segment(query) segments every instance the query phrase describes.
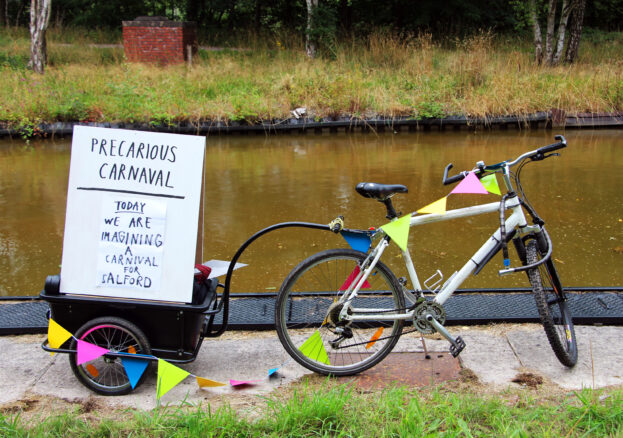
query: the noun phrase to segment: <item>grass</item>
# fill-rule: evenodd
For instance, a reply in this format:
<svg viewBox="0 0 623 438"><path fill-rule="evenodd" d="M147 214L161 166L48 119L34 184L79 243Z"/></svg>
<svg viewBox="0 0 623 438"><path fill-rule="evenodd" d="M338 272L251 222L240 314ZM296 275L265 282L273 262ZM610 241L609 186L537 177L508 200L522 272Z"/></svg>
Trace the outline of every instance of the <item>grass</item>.
<svg viewBox="0 0 623 438"><path fill-rule="evenodd" d="M254 419L239 414L228 406L216 409L187 406L158 408L152 411L128 411L101 419L96 410L88 419L78 411L58 414L29 423L21 420L19 413L10 415L0 414L0 435L7 437L71 436L92 437L143 436L147 437L204 436L234 437L247 436L303 437L316 436L370 436L465 436L544 437L623 436L623 390L613 390L607 393L588 389L561 396L545 395L533 390L508 390L502 393L481 395L471 391L454 392L449 385L430 389L393 388L380 392L360 393L350 387L329 382L314 389L302 383L289 397L277 396L267 399Z"/></svg>
<svg viewBox="0 0 623 438"><path fill-rule="evenodd" d="M105 42L120 43L120 36L93 32L82 35L79 30L53 29L48 36L49 65L43 77L27 70L29 39L25 29L3 29L0 34L0 122L11 127L27 126L56 121L134 122L166 124L184 121L194 123L202 120L255 122L289 117L293 108L305 106L312 118L339 117L405 116L417 118L465 115L485 117L495 115L524 115L559 107L570 112L617 112L623 109L623 32L595 41L584 41L577 64L552 68L534 66L530 45L519 39L493 36L487 33L442 44L433 42L429 35L407 38L380 32L364 40L338 41L318 59L308 60L298 38L248 39L247 50L199 51L191 68L184 65L164 67L124 63L123 48L97 48L89 44Z"/></svg>

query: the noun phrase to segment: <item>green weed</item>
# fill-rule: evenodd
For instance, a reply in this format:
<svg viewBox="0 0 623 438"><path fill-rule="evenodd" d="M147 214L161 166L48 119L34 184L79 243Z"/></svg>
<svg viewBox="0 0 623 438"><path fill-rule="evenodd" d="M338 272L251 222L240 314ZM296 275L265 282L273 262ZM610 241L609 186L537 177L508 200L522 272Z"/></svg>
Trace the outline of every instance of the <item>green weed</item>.
<svg viewBox="0 0 623 438"><path fill-rule="evenodd" d="M10 437L74 436L79 437L120 436L168 437L189 436L224 437L287 436L291 437L342 436L372 437L381 436L464 436L545 437L620 436L623 431L623 391L619 389L607 392L587 389L562 396L556 396L518 390L482 395L465 390L457 392L446 386L430 389L390 388L380 392L361 393L347 385L339 385L329 380L319 387L312 387L303 382L289 397L277 396L266 398L253 420L227 406L212 410L210 406L193 406L183 403L179 406L162 406L150 411L127 411L100 419L97 412L87 419L79 409L45 418L38 422L25 423L18 414L8 415L0 414L0 435Z"/></svg>

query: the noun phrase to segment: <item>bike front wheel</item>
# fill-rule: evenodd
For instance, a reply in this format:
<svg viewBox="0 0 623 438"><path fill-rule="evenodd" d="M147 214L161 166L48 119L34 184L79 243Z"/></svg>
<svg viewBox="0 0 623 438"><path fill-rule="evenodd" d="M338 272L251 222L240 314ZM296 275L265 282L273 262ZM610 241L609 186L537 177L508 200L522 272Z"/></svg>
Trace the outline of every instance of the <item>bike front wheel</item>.
<svg viewBox="0 0 623 438"><path fill-rule="evenodd" d="M577 361L577 346L573 322L559 278L552 260L551 259L535 268L527 271L536 302L539 315L549 342L556 356L562 364L568 367L573 367ZM536 263L540 258L536 240L530 240L526 247L526 254L527 264Z"/></svg>
<svg viewBox="0 0 623 438"><path fill-rule="evenodd" d="M375 365L391 352L402 332L403 320L390 320L342 321L339 316L344 305L340 300L359 273L361 264L367 256L363 253L348 249L334 249L318 253L301 262L287 277L281 287L275 309L275 320L278 336L286 351L300 364L317 373L340 376L356 374ZM404 296L399 282L387 266L379 261L355 298L351 300L348 314L352 316L373 312L377 315L388 315L404 311Z"/></svg>

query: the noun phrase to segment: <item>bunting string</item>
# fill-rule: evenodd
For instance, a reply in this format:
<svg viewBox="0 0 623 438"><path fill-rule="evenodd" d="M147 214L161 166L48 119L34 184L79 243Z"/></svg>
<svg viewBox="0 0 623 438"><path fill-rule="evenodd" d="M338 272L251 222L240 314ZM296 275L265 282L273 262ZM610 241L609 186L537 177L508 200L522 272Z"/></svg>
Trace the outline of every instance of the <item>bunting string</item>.
<svg viewBox="0 0 623 438"><path fill-rule="evenodd" d="M228 383L218 381L195 375L153 355L138 354L134 352L114 352L116 356L120 356L121 362L132 387L134 389L147 368L150 361L158 361L157 382L156 392L158 400L168 392L188 377L194 377L199 388L228 386L239 387L254 385L277 375L278 371L291 361L291 357L280 365L268 370L267 377L258 379L244 380L230 379ZM87 363L111 352L110 350L77 338L50 317L48 329L48 343L51 348L58 349L68 340L72 337L76 342L77 365L85 364L92 376L97 376L98 372L95 367Z"/></svg>
<svg viewBox="0 0 623 438"><path fill-rule="evenodd" d="M447 195L417 210L417 214L445 214L447 207L447 198L453 194L493 194L502 195L497 181L495 172L480 179L474 172L469 172L465 178ZM411 215L406 215L399 219L393 221L380 227L391 239L395 243L404 251L407 251L407 246L410 228L410 221ZM350 242L353 239L344 237L354 250L355 246ZM359 248L363 247L358 242Z"/></svg>

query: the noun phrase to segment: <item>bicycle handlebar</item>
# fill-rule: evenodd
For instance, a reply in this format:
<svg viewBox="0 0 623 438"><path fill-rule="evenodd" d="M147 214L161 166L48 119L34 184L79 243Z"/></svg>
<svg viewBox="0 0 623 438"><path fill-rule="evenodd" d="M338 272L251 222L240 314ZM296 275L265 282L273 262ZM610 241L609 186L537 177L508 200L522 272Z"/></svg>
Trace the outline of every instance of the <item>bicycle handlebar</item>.
<svg viewBox="0 0 623 438"><path fill-rule="evenodd" d="M486 171L490 171L497 170L505 166L511 167L523 160L529 158L534 161L542 160L552 155L545 155L556 150L564 148L567 146L567 141L563 135L556 135L555 138L557 142L523 154L514 160L510 161L506 161L489 167L480 165L473 171L478 177ZM469 172L468 171L464 171L450 177L448 177L449 170L454 166L450 162L445 168L442 183L445 185L453 184L465 178Z"/></svg>
<svg viewBox="0 0 623 438"><path fill-rule="evenodd" d="M537 153L539 154L543 154L557 150L566 147L567 145L565 137L561 135L556 135L554 139L559 141L557 142L537 149Z"/></svg>
<svg viewBox="0 0 623 438"><path fill-rule="evenodd" d="M442 183L445 185L447 185L455 183L464 179L467 173L465 171L453 176L449 177L447 176L449 171L453 166L453 165L454 164L450 163L445 167Z"/></svg>

